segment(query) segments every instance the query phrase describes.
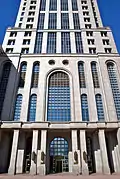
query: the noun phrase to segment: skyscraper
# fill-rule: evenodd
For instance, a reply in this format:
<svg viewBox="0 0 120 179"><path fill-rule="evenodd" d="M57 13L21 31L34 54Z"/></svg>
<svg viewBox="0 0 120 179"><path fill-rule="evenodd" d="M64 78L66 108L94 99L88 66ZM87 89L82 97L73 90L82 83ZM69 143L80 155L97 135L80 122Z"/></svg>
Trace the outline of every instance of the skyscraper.
<svg viewBox="0 0 120 179"><path fill-rule="evenodd" d="M1 52L0 61L0 116L1 120L0 127L0 173L8 173L12 174L25 173L38 174L43 175L51 173L68 172L79 174L85 174L98 173L109 174L115 172L120 172L120 73L120 57L117 51L113 36L110 28L103 26L96 0L21 0L20 6L15 26L7 29L3 43L3 48L7 55Z"/></svg>

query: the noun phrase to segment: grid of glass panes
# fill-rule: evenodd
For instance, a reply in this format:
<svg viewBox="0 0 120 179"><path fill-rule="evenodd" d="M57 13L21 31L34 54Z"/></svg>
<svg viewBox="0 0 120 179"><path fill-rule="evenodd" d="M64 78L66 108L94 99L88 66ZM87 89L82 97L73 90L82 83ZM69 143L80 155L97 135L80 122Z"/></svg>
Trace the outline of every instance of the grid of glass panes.
<svg viewBox="0 0 120 179"><path fill-rule="evenodd" d="M109 77L112 90L114 100L117 116L120 121L120 91L119 87L118 82L116 71L114 64L110 63L107 65Z"/></svg>
<svg viewBox="0 0 120 179"><path fill-rule="evenodd" d="M89 121L89 113L88 106L87 95L86 94L82 94L81 97L81 101L82 115L82 121Z"/></svg>
<svg viewBox="0 0 120 179"><path fill-rule="evenodd" d="M36 107L37 97L34 93L34 95L31 95L30 100L29 106L28 117L28 121L32 121L30 122L35 121L36 115Z"/></svg>
<svg viewBox="0 0 120 179"><path fill-rule="evenodd" d="M39 72L39 63L35 63L37 64L34 64L33 69L32 80L31 87L33 88L37 88L38 86Z"/></svg>
<svg viewBox="0 0 120 179"><path fill-rule="evenodd" d="M77 0L71 0L72 2L72 11L78 11L78 9Z"/></svg>
<svg viewBox="0 0 120 179"><path fill-rule="evenodd" d="M61 0L61 11L68 11L68 0Z"/></svg>
<svg viewBox="0 0 120 179"><path fill-rule="evenodd" d="M61 13L61 29L69 29L69 14L67 13Z"/></svg>
<svg viewBox="0 0 120 179"><path fill-rule="evenodd" d="M70 33L68 32L62 32L61 35L61 53L66 54L71 53L71 46L70 37Z"/></svg>
<svg viewBox="0 0 120 179"><path fill-rule="evenodd" d="M97 113L99 122L100 120L104 120L104 112L103 107L102 98L100 94L96 94L95 97L96 101Z"/></svg>
<svg viewBox="0 0 120 179"><path fill-rule="evenodd" d="M48 29L56 29L57 23L57 13L49 13L49 18Z"/></svg>
<svg viewBox="0 0 120 179"><path fill-rule="evenodd" d="M93 79L94 88L99 88L100 87L99 82L98 74L96 64L97 63L93 62L91 64L92 75Z"/></svg>
<svg viewBox="0 0 120 179"><path fill-rule="evenodd" d="M79 79L80 83L80 88L86 88L85 76L84 71L84 63L81 62L79 63L78 64Z"/></svg>
<svg viewBox="0 0 120 179"><path fill-rule="evenodd" d="M19 87L23 88L21 87L24 87L25 82L25 78L26 74L27 66L26 62L21 64L20 73L19 86Z"/></svg>
<svg viewBox="0 0 120 179"><path fill-rule="evenodd" d="M83 47L82 43L81 32L75 32L75 37L76 49L76 53L80 54L83 53Z"/></svg>
<svg viewBox="0 0 120 179"><path fill-rule="evenodd" d="M43 33L42 32L38 32L36 37L36 41L34 53L38 53L36 54L41 53L42 49L42 45Z"/></svg>
<svg viewBox="0 0 120 179"><path fill-rule="evenodd" d="M40 13L39 15L38 26L38 30L44 29L44 25L45 13Z"/></svg>
<svg viewBox="0 0 120 179"><path fill-rule="evenodd" d="M3 69L1 80L0 85L0 116L2 111L5 95L6 93L6 90L8 82L10 71L11 67L11 63L7 62L9 63L4 64Z"/></svg>
<svg viewBox="0 0 120 179"><path fill-rule="evenodd" d="M47 120L50 121L70 121L71 119L70 101L70 91L69 80L68 75L63 72L56 72L50 76L48 90L48 113Z"/></svg>
<svg viewBox="0 0 120 179"><path fill-rule="evenodd" d="M73 19L74 25L74 29L80 29L80 27L79 14L77 13L73 13Z"/></svg>
<svg viewBox="0 0 120 179"><path fill-rule="evenodd" d="M16 121L20 120L21 109L22 103L22 95L20 94L18 95L17 96L15 105L14 114L14 121Z"/></svg>
<svg viewBox="0 0 120 179"><path fill-rule="evenodd" d="M46 0L41 0L40 3L40 11L45 11L46 5Z"/></svg>
<svg viewBox="0 0 120 179"><path fill-rule="evenodd" d="M49 9L51 11L57 11L57 0L50 0L50 4Z"/></svg>
<svg viewBox="0 0 120 179"><path fill-rule="evenodd" d="M56 53L56 32L50 32L48 33L47 46L47 53L54 53L52 54Z"/></svg>

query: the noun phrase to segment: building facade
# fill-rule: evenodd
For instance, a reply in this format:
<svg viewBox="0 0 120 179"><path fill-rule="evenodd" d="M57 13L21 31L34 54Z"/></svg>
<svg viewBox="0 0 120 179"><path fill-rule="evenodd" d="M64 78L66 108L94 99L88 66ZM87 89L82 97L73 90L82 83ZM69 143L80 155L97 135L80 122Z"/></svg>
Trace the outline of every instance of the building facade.
<svg viewBox="0 0 120 179"><path fill-rule="evenodd" d="M110 28L103 26L98 7L97 0L21 0L16 22L14 26L7 29L3 43L4 54L1 49L0 62L0 116L1 120L0 125L0 173L7 173L11 174L26 173L44 175L51 173L69 172L77 174L83 174L100 173L107 174L120 172L120 61L120 57L117 51L113 36Z"/></svg>

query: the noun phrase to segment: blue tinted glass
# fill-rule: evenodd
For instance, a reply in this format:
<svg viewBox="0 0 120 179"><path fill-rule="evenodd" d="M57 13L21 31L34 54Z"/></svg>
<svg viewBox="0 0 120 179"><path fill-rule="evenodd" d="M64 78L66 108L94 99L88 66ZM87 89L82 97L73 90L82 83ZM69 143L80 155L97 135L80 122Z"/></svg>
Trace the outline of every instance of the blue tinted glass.
<svg viewBox="0 0 120 179"><path fill-rule="evenodd" d="M89 121L89 115L88 108L87 95L86 94L82 94L81 97L81 101L82 115L82 121Z"/></svg>
<svg viewBox="0 0 120 179"><path fill-rule="evenodd" d="M36 95L32 95L30 99L29 109L28 116L28 121L35 121L36 115L36 106L37 96Z"/></svg>
<svg viewBox="0 0 120 179"><path fill-rule="evenodd" d="M22 103L22 95L18 95L16 99L16 101L14 113L14 121L16 121L20 120L21 109Z"/></svg>
<svg viewBox="0 0 120 179"><path fill-rule="evenodd" d="M96 100L96 104L98 117L98 120L104 120L104 113L102 101L102 98L100 94L98 94L95 96Z"/></svg>

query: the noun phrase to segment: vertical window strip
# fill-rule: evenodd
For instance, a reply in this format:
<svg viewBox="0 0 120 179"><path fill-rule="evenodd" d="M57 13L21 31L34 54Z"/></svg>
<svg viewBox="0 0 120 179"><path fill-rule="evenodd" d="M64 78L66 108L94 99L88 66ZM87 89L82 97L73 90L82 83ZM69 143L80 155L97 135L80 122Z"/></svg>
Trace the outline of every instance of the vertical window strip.
<svg viewBox="0 0 120 179"><path fill-rule="evenodd" d="M33 69L32 80L31 87L33 88L37 88L38 86L39 72L39 63L35 63L37 64L34 64Z"/></svg>
<svg viewBox="0 0 120 179"><path fill-rule="evenodd" d="M36 41L34 53L38 54L42 52L42 47L43 33L42 32L38 32L36 37Z"/></svg>
<svg viewBox="0 0 120 179"><path fill-rule="evenodd" d="M40 13L39 15L38 26L38 30L40 30L44 29L44 25L45 13Z"/></svg>
<svg viewBox="0 0 120 179"><path fill-rule="evenodd" d="M71 110L70 103L70 88L68 75L63 72L56 72L51 75L49 79L48 94L48 113L47 120L50 121L70 121L71 119L71 115L70 108Z"/></svg>
<svg viewBox="0 0 120 179"><path fill-rule="evenodd" d="M37 99L37 95L33 94L34 95L31 95L30 99L29 108L28 117L28 121L33 122L36 120L36 105Z"/></svg>
<svg viewBox="0 0 120 179"><path fill-rule="evenodd" d="M82 42L81 33L79 32L75 32L75 37L76 49L76 53L80 54L83 53L83 46Z"/></svg>
<svg viewBox="0 0 120 179"><path fill-rule="evenodd" d="M56 53L56 32L49 32L48 34L47 47L47 53Z"/></svg>
<svg viewBox="0 0 120 179"><path fill-rule="evenodd" d="M85 76L84 71L84 64L83 63L79 63L78 66L79 78L80 84L80 88L86 88Z"/></svg>
<svg viewBox="0 0 120 179"><path fill-rule="evenodd" d="M61 35L61 51L64 55L65 54L71 53L71 46L70 37L70 33L68 32L62 32Z"/></svg>
<svg viewBox="0 0 120 179"><path fill-rule="evenodd" d="M11 63L8 62L4 64L3 69L2 76L0 84L0 117L2 112L4 100L6 92L8 81L11 67Z"/></svg>
<svg viewBox="0 0 120 179"><path fill-rule="evenodd" d="M68 11L68 0L61 0L61 11Z"/></svg>
<svg viewBox="0 0 120 179"><path fill-rule="evenodd" d="M21 110L22 102L22 95L20 94L18 95L17 96L15 105L14 114L14 121L19 121L20 119Z"/></svg>
<svg viewBox="0 0 120 179"><path fill-rule="evenodd" d="M40 3L40 11L45 11L46 7L46 0L41 0Z"/></svg>
<svg viewBox="0 0 120 179"><path fill-rule="evenodd" d="M57 11L57 0L50 0L50 4L49 9L51 11Z"/></svg>
<svg viewBox="0 0 120 179"><path fill-rule="evenodd" d="M77 13L73 13L73 19L74 25L74 29L80 29L80 27L79 14Z"/></svg>
<svg viewBox="0 0 120 179"><path fill-rule="evenodd" d="M86 94L82 94L81 97L81 101L82 115L82 121L89 121L89 113L88 106L87 95Z"/></svg>
<svg viewBox="0 0 120 179"><path fill-rule="evenodd" d="M61 13L61 29L69 29L69 14L67 13Z"/></svg>
<svg viewBox="0 0 120 179"><path fill-rule="evenodd" d="M113 95L114 102L115 106L118 119L119 121L120 119L120 91L118 83L117 74L117 72L114 64L110 63L109 62L107 66L109 78L110 82Z"/></svg>
<svg viewBox="0 0 120 179"><path fill-rule="evenodd" d="M72 11L78 11L78 9L77 0L72 0Z"/></svg>
<svg viewBox="0 0 120 179"><path fill-rule="evenodd" d="M25 63L23 63L21 64L20 73L19 86L19 87L23 88L25 83L26 72L27 68L27 64Z"/></svg>
<svg viewBox="0 0 120 179"><path fill-rule="evenodd" d="M95 96L96 102L97 111L98 119L99 121L103 121L104 119L104 112L103 107L102 98L100 94L96 94Z"/></svg>
<svg viewBox="0 0 120 179"><path fill-rule="evenodd" d="M94 88L100 88L98 74L97 67L95 62L92 62L91 65L92 74L93 80Z"/></svg>
<svg viewBox="0 0 120 179"><path fill-rule="evenodd" d="M56 29L57 23L57 13L49 13L49 18L48 29Z"/></svg>

